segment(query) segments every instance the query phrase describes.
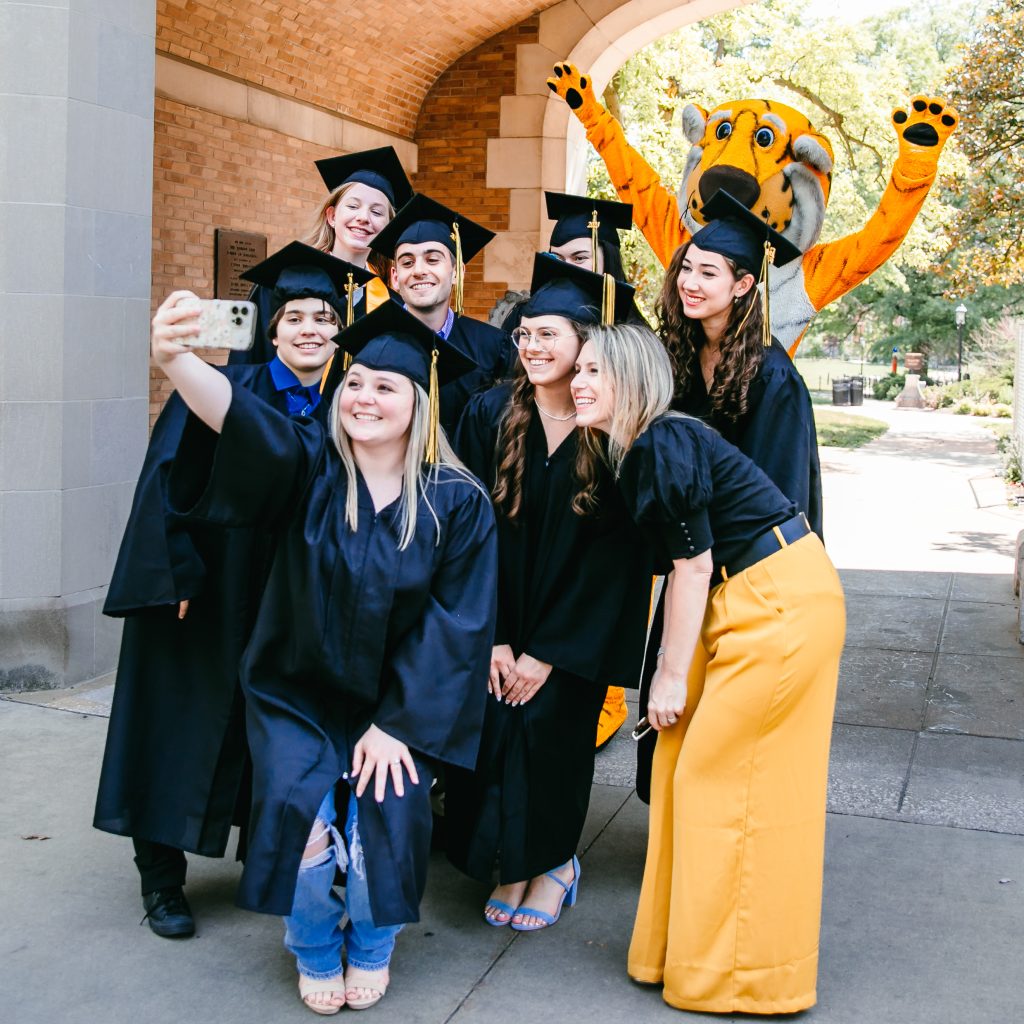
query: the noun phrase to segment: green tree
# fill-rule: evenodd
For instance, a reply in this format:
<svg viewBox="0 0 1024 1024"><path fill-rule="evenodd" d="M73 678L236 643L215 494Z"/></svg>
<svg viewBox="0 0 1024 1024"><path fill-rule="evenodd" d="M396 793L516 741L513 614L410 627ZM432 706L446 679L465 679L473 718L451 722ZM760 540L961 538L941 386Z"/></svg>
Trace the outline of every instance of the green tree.
<svg viewBox="0 0 1024 1024"><path fill-rule="evenodd" d="M981 287L969 296L949 295L947 282L931 270L904 267L901 271L902 282L895 286L877 274L819 314L801 349L830 342L837 343L852 357L860 356L862 345L868 361L887 361L894 346L902 352L914 351L926 353L932 366L956 362L958 342L953 310L964 300L969 310L965 332L965 360L972 359L984 350L986 356L996 354L991 341L999 336L999 324L1005 316L1024 313L1024 292L996 286ZM1008 359L1008 350L1000 353Z"/></svg>
<svg viewBox="0 0 1024 1024"><path fill-rule="evenodd" d="M860 229L878 203L897 153L896 140L890 124L890 111L916 93L935 94L958 56L957 43L970 28L972 8L954 0L942 0L925 11L917 3L856 24L809 18L806 0L767 0L682 29L639 52L619 70L606 97L618 106L628 138L661 173L666 187L678 187L689 146L680 130L681 110L690 101L709 108L730 99L761 97L780 101L805 112L832 141L837 158L823 242ZM830 337L849 337L872 326L869 302L884 294L911 306L916 286L940 263L951 245L946 226L956 217L957 195L934 189L902 248L865 284L818 316L805 345ZM664 273L637 232L623 244L627 264L640 287L640 304L651 312ZM943 168L949 182L959 182L968 168L954 137L943 153ZM592 193L613 197L603 164L595 156L589 168Z"/></svg>
<svg viewBox="0 0 1024 1024"><path fill-rule="evenodd" d="M961 147L972 168L969 177L951 179L946 185L958 208L950 238L956 254L953 269L955 282L964 292L972 292L980 285L996 283L1008 285L1024 283L1024 0L997 0L982 25L963 42L958 66L952 70L953 98L962 118Z"/></svg>

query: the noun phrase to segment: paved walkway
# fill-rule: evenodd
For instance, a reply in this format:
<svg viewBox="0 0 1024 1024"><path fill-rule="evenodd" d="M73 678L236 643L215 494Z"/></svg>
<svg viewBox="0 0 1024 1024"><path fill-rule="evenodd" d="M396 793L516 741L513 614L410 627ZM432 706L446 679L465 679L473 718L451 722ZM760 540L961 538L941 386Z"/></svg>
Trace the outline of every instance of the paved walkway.
<svg viewBox="0 0 1024 1024"><path fill-rule="evenodd" d="M991 441L977 424L963 418L883 409L894 425L886 436L858 451L825 451L827 540L848 592L849 625L833 739L819 1002L803 1019L822 1024L997 1024L1019 1019L1024 937L1024 648L1017 644L1010 581L1012 541L1024 517L998 504ZM231 908L238 868L232 862L194 860L188 889L200 925L197 939L173 944L136 925L141 913L128 842L89 829L110 693L108 680L61 693L17 695L0 702L0 756L5 784L0 841L0 899L5 927L0 943L0 1001L6 1021L37 1022L276 1022L312 1020L297 1000L278 921ZM379 1023L440 1024L717 1019L671 1011L655 990L632 985L623 972L647 832L645 809L632 792L632 743L620 736L602 753L582 853L581 901L551 932L523 936L482 925L478 914L487 891L435 860L421 924L408 927L400 939L391 993L372 1013Z"/></svg>

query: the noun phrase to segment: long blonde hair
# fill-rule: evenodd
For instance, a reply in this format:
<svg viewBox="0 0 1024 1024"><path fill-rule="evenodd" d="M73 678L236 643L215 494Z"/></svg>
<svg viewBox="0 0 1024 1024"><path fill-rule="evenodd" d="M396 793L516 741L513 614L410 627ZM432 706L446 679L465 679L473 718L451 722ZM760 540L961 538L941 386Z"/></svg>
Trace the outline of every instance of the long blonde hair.
<svg viewBox="0 0 1024 1024"><path fill-rule="evenodd" d="M612 391L614 410L608 434L608 458L613 470L617 475L623 459L637 437L659 416L671 409L674 389L672 366L669 356L659 338L648 327L631 324L610 326L596 325L586 327L586 341L591 343L602 384ZM587 429L587 442L597 450L599 440Z"/></svg>
<svg viewBox="0 0 1024 1024"><path fill-rule="evenodd" d="M323 252L332 253L336 238L335 228L328 222L327 215L328 211L337 205L356 182L346 182L331 191L319 206L308 233L301 241ZM383 281L387 282L390 269L390 261L372 251L367 261L369 266ZM395 211L391 203L385 198L388 222L393 219Z"/></svg>
<svg viewBox="0 0 1024 1024"><path fill-rule="evenodd" d="M456 456L440 426L437 433L439 458L437 465L425 462L429 429L429 399L425 390L417 383L410 381L414 391L414 401L408 436L402 477L401 506L401 536L398 549L403 551L415 537L420 496L434 520L437 533L436 543L441 543L440 521L430 501L428 490L434 485L445 481L439 480L441 465L454 470L454 477L466 481L486 493L477 481ZM349 438L342 425L339 409L344 383L344 378L333 397L329 423L330 434L345 470L347 482L346 509L346 523L354 533L358 528L358 488L356 463Z"/></svg>

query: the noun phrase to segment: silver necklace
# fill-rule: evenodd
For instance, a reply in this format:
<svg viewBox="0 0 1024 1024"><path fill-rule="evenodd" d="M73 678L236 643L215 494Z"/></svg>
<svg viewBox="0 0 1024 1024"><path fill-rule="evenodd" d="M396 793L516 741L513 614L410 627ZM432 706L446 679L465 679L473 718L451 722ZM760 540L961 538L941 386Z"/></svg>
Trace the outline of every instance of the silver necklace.
<svg viewBox="0 0 1024 1024"><path fill-rule="evenodd" d="M550 413L543 409L538 402L534 398L534 402L539 412L544 416L556 422L565 422L577 416L576 409L564 416L558 416Z"/></svg>

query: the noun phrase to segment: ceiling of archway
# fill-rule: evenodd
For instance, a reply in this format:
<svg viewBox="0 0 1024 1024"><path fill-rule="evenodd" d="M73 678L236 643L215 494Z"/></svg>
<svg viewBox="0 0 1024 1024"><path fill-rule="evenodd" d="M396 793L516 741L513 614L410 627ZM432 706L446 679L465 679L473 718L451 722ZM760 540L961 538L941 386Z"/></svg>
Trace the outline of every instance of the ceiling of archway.
<svg viewBox="0 0 1024 1024"><path fill-rule="evenodd" d="M422 101L437 78L450 64L491 37L556 4L556 0L360 0L157 0L157 50L293 98L337 111L370 125L411 138Z"/></svg>

